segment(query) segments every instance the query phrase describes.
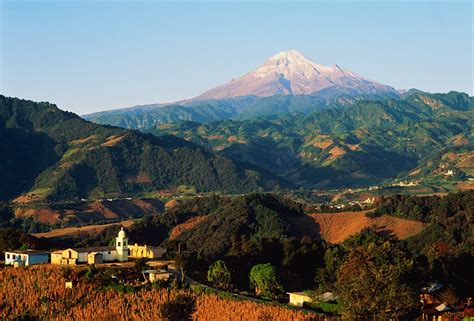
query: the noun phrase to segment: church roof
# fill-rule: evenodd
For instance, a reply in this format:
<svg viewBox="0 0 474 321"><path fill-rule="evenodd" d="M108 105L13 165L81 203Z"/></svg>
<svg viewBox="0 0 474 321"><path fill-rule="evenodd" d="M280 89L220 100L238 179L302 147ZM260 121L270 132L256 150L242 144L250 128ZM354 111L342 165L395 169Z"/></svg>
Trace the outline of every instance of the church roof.
<svg viewBox="0 0 474 321"><path fill-rule="evenodd" d="M100 247L92 247L74 248L70 248L70 249L80 253L99 252L116 250L117 249L113 246L104 246Z"/></svg>

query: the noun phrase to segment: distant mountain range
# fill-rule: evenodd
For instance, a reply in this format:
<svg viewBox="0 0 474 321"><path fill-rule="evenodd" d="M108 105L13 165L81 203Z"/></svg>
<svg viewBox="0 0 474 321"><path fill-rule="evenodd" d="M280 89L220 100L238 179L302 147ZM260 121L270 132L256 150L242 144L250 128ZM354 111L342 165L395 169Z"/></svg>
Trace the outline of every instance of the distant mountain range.
<svg viewBox="0 0 474 321"><path fill-rule="evenodd" d="M200 191L214 191L233 193L290 188L326 189L375 184L396 178L438 181L447 177L465 179L474 175L473 153L474 135L474 98L463 93L431 94L415 90L401 93L389 86L376 83L337 66L324 66L311 61L296 51L278 53L257 69L225 85L210 90L195 98L178 104L141 106L89 115L90 122L74 114L59 110L55 105L0 96L0 200L15 200L20 203L114 197L146 196L159 190L180 187Z"/></svg>
<svg viewBox="0 0 474 321"><path fill-rule="evenodd" d="M298 112L310 112L334 104L338 106L351 104L358 100L369 99L398 98L401 94L392 87L369 80L351 71L337 66L325 66L311 61L295 50L283 51L267 60L263 65L241 77L233 80L228 83L209 90L195 98L168 104L152 104L85 115L82 117L97 123L113 125L134 129L142 129L160 124L185 120L201 122L209 122L218 120L250 118L256 116Z"/></svg>
<svg viewBox="0 0 474 321"><path fill-rule="evenodd" d="M0 200L15 200L20 204L34 202L76 200L83 198L93 198L137 196L183 185L194 188L199 191L219 191L235 193L272 189L277 186L286 186L282 180L252 165L239 163L225 157L216 155L201 147L174 136L157 137L135 131L95 124L84 120L75 114L59 110L56 105L0 96Z"/></svg>

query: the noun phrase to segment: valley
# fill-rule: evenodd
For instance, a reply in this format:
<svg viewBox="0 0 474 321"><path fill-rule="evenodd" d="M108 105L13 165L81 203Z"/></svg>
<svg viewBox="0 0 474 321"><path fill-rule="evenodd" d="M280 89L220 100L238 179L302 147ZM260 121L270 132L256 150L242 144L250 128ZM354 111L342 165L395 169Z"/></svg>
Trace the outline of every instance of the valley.
<svg viewBox="0 0 474 321"><path fill-rule="evenodd" d="M437 304L447 301L454 308L471 295L472 279L468 276L472 262L472 226L474 191L474 98L464 93L433 94L416 90L402 91L368 80L342 68L319 65L293 51L277 55L255 71L192 99L172 104L144 106L84 116L87 120L49 103L0 96L0 175L0 252L37 250L42 255L58 249L98 249L112 243L122 227L135 243L162 249L166 261L147 264L147 258L127 262L120 273L139 275L151 266L174 264L170 270L180 276L172 282L136 283L124 280L118 285L108 273L119 266L112 262L96 268L94 264L85 269L78 264L70 270L80 282L78 289L88 289L88 303L96 302L103 293L120 303L126 293L140 293L140 298L168 296L167 300L152 300L162 317L169 304L185 304L169 295L185 296L195 318L208 314L210 308L226 312L227 298L244 300L238 308L249 312L258 301L269 316L288 315L286 290L293 296L305 296L307 310L293 312L295 317L314 315L335 318L383 313L384 318L414 318L420 315L417 295L426 295L421 289L434 280L448 285L430 299ZM368 284L379 289L377 305L367 312L359 303L372 304L375 297L363 288ZM76 306L76 312L61 315L66 318L90 312L90 307ZM45 317L59 311L30 309L29 314ZM59 273L47 265L44 276ZM8 269L0 273L8 278L16 274ZM19 313L9 300L9 313ZM436 306L433 302L422 310L422 314ZM34 273L25 269L25 280ZM148 305L139 298L134 304ZM110 309L100 311L106 316Z"/></svg>

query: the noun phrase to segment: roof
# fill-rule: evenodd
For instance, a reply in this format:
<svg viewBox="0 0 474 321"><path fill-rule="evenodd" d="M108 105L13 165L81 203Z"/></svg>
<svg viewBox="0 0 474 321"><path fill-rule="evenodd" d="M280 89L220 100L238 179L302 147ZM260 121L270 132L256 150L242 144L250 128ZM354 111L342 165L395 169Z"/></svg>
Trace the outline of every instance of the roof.
<svg viewBox="0 0 474 321"><path fill-rule="evenodd" d="M296 295L300 296L311 297L308 293L302 292L287 292L287 294L292 295Z"/></svg>
<svg viewBox="0 0 474 321"><path fill-rule="evenodd" d="M326 292L316 297L321 301L326 302L335 301L337 299L335 295L331 292Z"/></svg>
<svg viewBox="0 0 474 321"><path fill-rule="evenodd" d="M5 253L25 254L50 254L50 252L48 251L41 251L29 249L27 250L9 251L5 251Z"/></svg>
<svg viewBox="0 0 474 321"><path fill-rule="evenodd" d="M434 308L436 309L436 310L440 312L445 311L451 310L450 309L449 305L448 307L446 303L443 303Z"/></svg>
<svg viewBox="0 0 474 321"><path fill-rule="evenodd" d="M437 291L443 287L444 285L440 283L432 282L433 283L429 283L427 286L422 288L421 291L423 293L432 293Z"/></svg>
<svg viewBox="0 0 474 321"><path fill-rule="evenodd" d="M103 247L99 247L75 248L69 248L61 250L55 251L56 252L61 252L65 250L71 250L75 251L79 253L101 252L108 251L116 250L117 249L113 246L101 246Z"/></svg>

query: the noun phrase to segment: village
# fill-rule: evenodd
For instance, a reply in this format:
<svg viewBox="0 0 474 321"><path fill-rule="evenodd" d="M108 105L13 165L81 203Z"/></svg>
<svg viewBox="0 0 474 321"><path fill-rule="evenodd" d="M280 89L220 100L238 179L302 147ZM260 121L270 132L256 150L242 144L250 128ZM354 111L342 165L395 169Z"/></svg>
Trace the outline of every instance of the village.
<svg viewBox="0 0 474 321"><path fill-rule="evenodd" d="M198 282L185 275L184 271L176 268L174 261L166 258L166 248L144 245L130 244L123 226L114 241L115 246L110 246L75 248L69 248L50 251L41 251L29 249L5 252L5 266L16 268L43 265L68 267L69 279L64 283L65 288L73 289L80 280L77 276L82 269L89 275L95 273L99 274L108 279L105 283L128 287L147 284L171 285L173 281L175 287L179 284L207 289L219 293L226 292ZM453 307L442 301L438 294L444 285L432 281L419 291L420 301L423 307L422 314L422 320L449 320L444 317L455 316ZM287 292L288 300L287 304L296 308L313 310L322 304L331 305L337 304L338 296L331 292L320 293L311 290L296 292ZM258 302L267 302L256 298L244 296L236 293L229 293L239 299L247 299ZM97 273L100 267L103 273ZM75 271L70 269L77 267ZM473 303L468 301L469 306Z"/></svg>

